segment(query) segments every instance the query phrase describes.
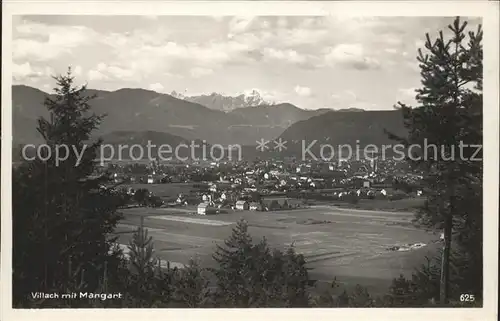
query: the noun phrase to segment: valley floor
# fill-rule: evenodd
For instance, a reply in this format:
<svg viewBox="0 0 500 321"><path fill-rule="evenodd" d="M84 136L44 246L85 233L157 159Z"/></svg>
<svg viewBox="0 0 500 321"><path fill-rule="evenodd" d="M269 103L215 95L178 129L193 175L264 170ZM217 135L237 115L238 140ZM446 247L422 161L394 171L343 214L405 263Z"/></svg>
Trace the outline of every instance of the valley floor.
<svg viewBox="0 0 500 321"><path fill-rule="evenodd" d="M401 274L410 275L417 266L425 262L425 257L433 254L439 246L439 235L417 229L409 224L414 214L403 212L389 212L360 210L318 205L308 208L276 212L232 211L222 214L206 216L196 215L196 207L178 208L134 208L123 210L125 217L116 230L120 244L128 244L133 231L140 223L140 217L144 216L144 224L153 238L156 253L161 259L186 265L190 258L197 258L203 266L213 266L214 262L212 258L216 244L222 244L224 239L229 236L235 223L242 218L248 221L250 234L255 241L266 238L271 246L282 249L293 244L297 252L303 254L311 269L310 276L324 285L330 283L336 276L341 286L349 288L359 283L375 294L386 292L391 280ZM404 251L392 251L388 248L420 243L426 244L418 249Z"/></svg>

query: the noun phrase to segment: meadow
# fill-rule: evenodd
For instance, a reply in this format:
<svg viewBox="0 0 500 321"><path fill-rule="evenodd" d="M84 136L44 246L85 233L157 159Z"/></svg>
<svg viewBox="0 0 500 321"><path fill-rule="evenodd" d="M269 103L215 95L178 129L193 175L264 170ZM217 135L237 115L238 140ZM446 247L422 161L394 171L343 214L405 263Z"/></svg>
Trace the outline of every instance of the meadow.
<svg viewBox="0 0 500 321"><path fill-rule="evenodd" d="M130 187L136 190L141 189L147 189L155 195L162 198L169 198L176 197L180 194L188 194L195 189L193 183L171 183L167 184L125 184L121 186L126 187Z"/></svg>
<svg viewBox="0 0 500 321"><path fill-rule="evenodd" d="M418 265L425 263L425 256L430 256L440 247L438 234L415 228L410 224L412 213L373 211L339 208L334 206L315 206L308 208L276 212L230 211L223 214L204 216L194 214L197 209L193 206L184 208L136 208L124 210L125 218L117 229L120 243L127 244L133 231L138 225L142 215L146 227L153 238L156 253L161 259L184 264L191 258L196 258L204 266L213 266L214 262L212 256L217 244L222 244L236 222L241 219L248 220L249 231L255 242L265 237L272 247L283 249L293 245L298 253L302 253L311 269L310 276L324 284L330 283L336 276L341 284L351 287L358 283L362 284L375 294L385 292L392 279L402 274L409 276ZM390 250L391 247L407 245L420 242L426 245L418 249L403 252Z"/></svg>

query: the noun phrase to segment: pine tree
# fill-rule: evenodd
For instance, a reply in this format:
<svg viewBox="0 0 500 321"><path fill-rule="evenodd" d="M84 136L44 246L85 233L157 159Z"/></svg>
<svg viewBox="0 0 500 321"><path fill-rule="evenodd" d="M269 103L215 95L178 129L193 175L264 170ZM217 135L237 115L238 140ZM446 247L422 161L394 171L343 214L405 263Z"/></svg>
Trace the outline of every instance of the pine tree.
<svg viewBox="0 0 500 321"><path fill-rule="evenodd" d="M153 274L157 268L158 260L154 255L154 251L153 240L151 236L148 236L148 230L140 226L135 232L128 246L130 252L129 257L131 268L133 273L138 275L142 278L149 274Z"/></svg>
<svg viewBox="0 0 500 321"><path fill-rule="evenodd" d="M445 304L450 296L450 261L452 242L479 260L468 265L476 265L474 282L481 285L482 274L477 266L482 266L480 255L481 243L482 207L480 201L482 169L482 162L470 160L475 154L477 148L461 148L464 154L460 155L460 145L482 145L482 31L480 25L476 32L469 32L469 42L464 41L467 22L462 23L458 16L450 26L451 38L447 41L441 31L435 42L431 40L429 34L426 34L426 55L419 49L417 58L421 69L422 88L418 89L416 96L419 106L415 108L399 103L398 108L402 109L406 126L409 130L409 136L405 140L390 134L392 138L398 139L408 146L415 144L421 147L432 144L437 146L437 153L431 148L411 157L410 161L414 167L424 171L428 197L426 205L417 218L421 223L443 229L445 237L440 272L440 301ZM465 236L470 233L476 236L471 240ZM470 189L478 191L470 194ZM466 271L470 267L462 266ZM415 156L421 156L417 161Z"/></svg>
<svg viewBox="0 0 500 321"><path fill-rule="evenodd" d="M238 222L231 235L225 242L225 247L218 246L214 258L218 264L218 268L212 270L217 280L217 289L215 295L216 302L219 306L236 307L304 307L309 306L309 300L308 287L315 283L309 278L305 260L302 255L296 254L294 249L290 248L284 253L276 249L272 250L264 237L258 244L253 244L248 231L248 224L243 220Z"/></svg>
<svg viewBox="0 0 500 321"><path fill-rule="evenodd" d="M148 231L141 225L135 232L129 244L129 260L130 274L127 283L128 291L128 295L135 300L135 304L141 307L152 307L159 299L160 290L158 287L161 276L160 261L154 255L154 248L152 236L148 236Z"/></svg>
<svg viewBox="0 0 500 321"><path fill-rule="evenodd" d="M358 284L357 284L351 294L348 295L349 305L349 307L373 307L374 305L374 300L366 288Z"/></svg>
<svg viewBox="0 0 500 321"><path fill-rule="evenodd" d="M250 253L252 249L252 239L248 233L248 223L241 219L233 229L230 237L224 241L224 246L217 245L217 249L213 256L214 260L218 263L218 268L212 270L217 279L217 286L216 301L220 304L235 306L245 306L250 298L246 286L246 280L244 275L245 271L245 265L251 258Z"/></svg>
<svg viewBox="0 0 500 321"><path fill-rule="evenodd" d="M109 249L114 240L108 236L120 218L110 191L99 188L109 181L109 175L93 176L96 166L95 161L101 141L91 142L91 134L99 125L104 117L91 114L89 102L93 97L86 96L86 86L74 87L70 69L66 75L55 77L56 82L55 95L46 98L45 105L50 113L50 120L39 118L38 129L47 144L46 156L54 155L60 145L68 146L69 151L67 159L59 162L53 157L43 160L26 161L13 171L13 300L15 305L26 304L29 293L37 291L48 292L66 289L74 280L81 280L81 288L91 292L98 287L102 279L105 263L113 259ZM62 157L65 151L59 147ZM70 264L73 272L68 274ZM80 160L74 151L81 155Z"/></svg>
<svg viewBox="0 0 500 321"><path fill-rule="evenodd" d="M201 268L198 261L191 259L189 263L183 269L177 270L172 281L173 293L173 300L184 307L191 308L204 307L210 304L210 298L209 281L205 269Z"/></svg>
<svg viewBox="0 0 500 321"><path fill-rule="evenodd" d="M283 279L276 280L284 284L285 301L289 307L305 307L309 306L309 302L310 300L308 292L309 287L314 285L316 281L309 279L309 270L306 266L306 262L302 254L296 254L294 247L290 246L285 253L284 258L283 271L285 272L283 275Z"/></svg>

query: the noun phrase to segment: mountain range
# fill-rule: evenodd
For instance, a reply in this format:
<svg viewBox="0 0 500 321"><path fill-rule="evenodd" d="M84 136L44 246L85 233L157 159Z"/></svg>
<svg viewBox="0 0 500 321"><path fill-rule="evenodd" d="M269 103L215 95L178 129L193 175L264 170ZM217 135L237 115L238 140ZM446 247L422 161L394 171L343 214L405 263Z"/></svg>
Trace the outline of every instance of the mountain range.
<svg viewBox="0 0 500 321"><path fill-rule="evenodd" d="M294 153L306 147L311 146L310 151L318 156L322 144L332 146L337 154L340 145L349 145L354 152L357 145L362 148L373 143L380 152L382 145L393 145L398 143L388 138L388 132L400 137L405 136L407 132L403 122L403 113L399 110L389 110L387 111L369 111L359 112L355 111L337 112L329 112L322 115L314 116L306 120L297 122L285 130L279 137L282 141L287 141L288 150ZM326 147L323 151L328 152L330 147ZM392 151L388 150L387 156Z"/></svg>
<svg viewBox="0 0 500 321"><path fill-rule="evenodd" d="M266 101L257 90L253 90L236 96L228 96L217 93L214 92L208 95L198 95L190 96L184 95L173 90L170 95L176 98L181 99L202 105L210 109L228 112L236 109L250 107L254 107L264 105L275 105L275 102Z"/></svg>
<svg viewBox="0 0 500 321"><path fill-rule="evenodd" d="M320 114L327 112L327 110L304 110L287 103L241 108L226 112L210 109L205 106L182 99L148 90L127 88L114 91L108 91L89 89L87 93L98 96L90 102L94 113L107 115L97 134L102 135L115 131L148 131L165 132L191 140L196 139L203 139L211 143L226 144L253 144L261 138L271 139L280 135L287 127L296 122ZM48 94L40 90L22 85L17 85L12 88L13 105L14 139L19 143L36 140L40 138L35 128L37 119L41 116L47 117L48 113L46 108L43 104L45 98Z"/></svg>
<svg viewBox="0 0 500 321"><path fill-rule="evenodd" d="M240 107L225 111L212 109L202 104L148 90L126 88L114 91L88 89L88 94L98 96L90 102L93 113L107 115L100 127L96 132L96 136L104 137L104 143L119 144L142 143L152 139L159 144L176 144L184 141L203 140L210 144L220 144L224 145L235 144L253 146L261 139L272 140L279 137L293 144L303 139L315 140L338 144L351 143L359 139L363 143L390 143L383 129L400 134L404 132L401 112L396 110L388 111L364 111L356 109L348 109L335 111L330 109L305 110L291 104L285 103ZM48 94L35 88L22 85L12 86L13 110L13 128L14 144L37 143L43 141L36 129L37 119L42 116L47 118L48 112L43 103Z"/></svg>

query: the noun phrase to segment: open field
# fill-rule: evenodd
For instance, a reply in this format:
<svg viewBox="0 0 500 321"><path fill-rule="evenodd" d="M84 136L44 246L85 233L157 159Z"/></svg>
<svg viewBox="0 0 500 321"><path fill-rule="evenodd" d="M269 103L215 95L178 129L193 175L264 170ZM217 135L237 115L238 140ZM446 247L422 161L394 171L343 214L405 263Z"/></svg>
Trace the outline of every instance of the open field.
<svg viewBox="0 0 500 321"><path fill-rule="evenodd" d="M240 218L248 220L250 233L256 241L265 236L271 246L283 249L293 244L298 252L303 254L311 268L311 277L326 282L331 282L334 277L349 287L361 283L374 293L385 291L392 278L402 274L409 275L417 265L424 263L426 255L431 255L438 246L439 235L416 229L409 224L413 214L398 212L388 212L342 209L331 206L317 206L306 209L274 212L233 211L228 213L210 216L200 216L188 213L195 207L186 210L138 208L124 210L125 218L122 224L118 228L121 243L127 244L133 229L140 221L139 216L144 216L144 223L154 240L156 253L163 259L186 264L191 257L197 257L204 266L212 266L213 262L211 256L215 249L215 244L222 244L224 238L230 235L232 227ZM405 252L389 251L389 247L420 242L428 245L421 248Z"/></svg>
<svg viewBox="0 0 500 321"><path fill-rule="evenodd" d="M125 184L121 186L126 187L130 187L136 190L141 189L147 189L155 195L159 197L177 197L179 193L188 194L194 188L192 183L180 183L158 184L140 184L134 183L136 184Z"/></svg>
<svg viewBox="0 0 500 321"><path fill-rule="evenodd" d="M345 202L335 202L336 206L347 208L362 209L370 210L391 211L399 211L412 212L416 210L420 206L424 205L425 198L421 197L416 197L412 198L407 198L399 200L389 200L367 199L361 199L358 203L354 204Z"/></svg>

